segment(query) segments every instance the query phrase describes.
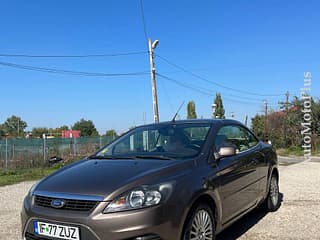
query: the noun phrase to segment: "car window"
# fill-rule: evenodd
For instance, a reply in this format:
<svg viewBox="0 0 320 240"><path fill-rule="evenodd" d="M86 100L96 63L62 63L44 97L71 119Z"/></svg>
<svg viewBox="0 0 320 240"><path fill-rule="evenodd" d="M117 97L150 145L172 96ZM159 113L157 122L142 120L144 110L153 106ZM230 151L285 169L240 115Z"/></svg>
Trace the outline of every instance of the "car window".
<svg viewBox="0 0 320 240"><path fill-rule="evenodd" d="M239 152L242 152L247 150L255 146L258 142L256 138L246 129L240 126L234 125L228 125L230 126L225 126L220 129L215 139L215 148L218 152L220 148L226 146L232 146L236 148Z"/></svg>
<svg viewBox="0 0 320 240"><path fill-rule="evenodd" d="M159 155L170 158L185 158L197 155L200 151L206 140L209 131L211 127L210 124L172 124L164 125L160 124L160 125L141 127L134 129L106 147L96 154L99 157L107 156L116 157L128 157L143 156L143 157Z"/></svg>

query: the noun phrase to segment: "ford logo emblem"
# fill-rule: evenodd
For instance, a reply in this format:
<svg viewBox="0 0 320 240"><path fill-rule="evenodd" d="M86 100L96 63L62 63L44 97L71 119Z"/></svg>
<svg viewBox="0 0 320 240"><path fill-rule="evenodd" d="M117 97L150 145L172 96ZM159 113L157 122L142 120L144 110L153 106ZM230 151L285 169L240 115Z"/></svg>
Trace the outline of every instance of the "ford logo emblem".
<svg viewBox="0 0 320 240"><path fill-rule="evenodd" d="M50 204L52 206L50 207L57 208L63 208L65 205L66 204L64 200L59 199L55 199L53 200L52 200Z"/></svg>

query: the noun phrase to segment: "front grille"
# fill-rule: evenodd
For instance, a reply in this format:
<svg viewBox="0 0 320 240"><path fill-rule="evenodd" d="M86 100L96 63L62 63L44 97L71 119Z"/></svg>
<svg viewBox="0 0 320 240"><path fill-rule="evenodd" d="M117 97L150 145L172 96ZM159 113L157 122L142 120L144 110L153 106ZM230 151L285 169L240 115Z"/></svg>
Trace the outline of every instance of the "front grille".
<svg viewBox="0 0 320 240"><path fill-rule="evenodd" d="M25 237L26 240L51 240L47 238L40 237L36 235L26 232Z"/></svg>
<svg viewBox="0 0 320 240"><path fill-rule="evenodd" d="M81 211L89 211L93 209L97 204L99 202L95 201L84 200L66 199L62 199L65 201L65 205L61 208L57 209L58 210L62 210ZM52 200L58 199L56 198L48 197L36 195L35 198L35 204L38 206L49 208L53 208L51 205Z"/></svg>

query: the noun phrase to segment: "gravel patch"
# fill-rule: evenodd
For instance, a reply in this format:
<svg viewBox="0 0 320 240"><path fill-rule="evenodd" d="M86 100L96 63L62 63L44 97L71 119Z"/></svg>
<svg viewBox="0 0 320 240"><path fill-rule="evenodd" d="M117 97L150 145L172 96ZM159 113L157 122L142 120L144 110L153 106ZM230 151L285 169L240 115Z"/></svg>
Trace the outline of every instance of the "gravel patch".
<svg viewBox="0 0 320 240"><path fill-rule="evenodd" d="M24 197L28 192L34 182L23 182L18 184L0 187L0 240L20 240L20 210L21 210Z"/></svg>

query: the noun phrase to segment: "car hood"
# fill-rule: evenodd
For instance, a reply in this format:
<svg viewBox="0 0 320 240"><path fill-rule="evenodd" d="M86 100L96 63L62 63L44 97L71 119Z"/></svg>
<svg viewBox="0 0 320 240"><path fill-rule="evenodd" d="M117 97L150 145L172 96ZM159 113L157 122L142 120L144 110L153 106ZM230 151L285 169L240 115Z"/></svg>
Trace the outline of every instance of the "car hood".
<svg viewBox="0 0 320 240"><path fill-rule="evenodd" d="M168 160L145 160L97 160L91 159L89 160L85 160L60 170L41 181L36 188L37 192L65 193L70 194L85 195L100 196L107 200L107 196L116 191L123 190L140 181L145 184L143 180L149 180L160 172L169 172L165 170L175 165L180 161Z"/></svg>

